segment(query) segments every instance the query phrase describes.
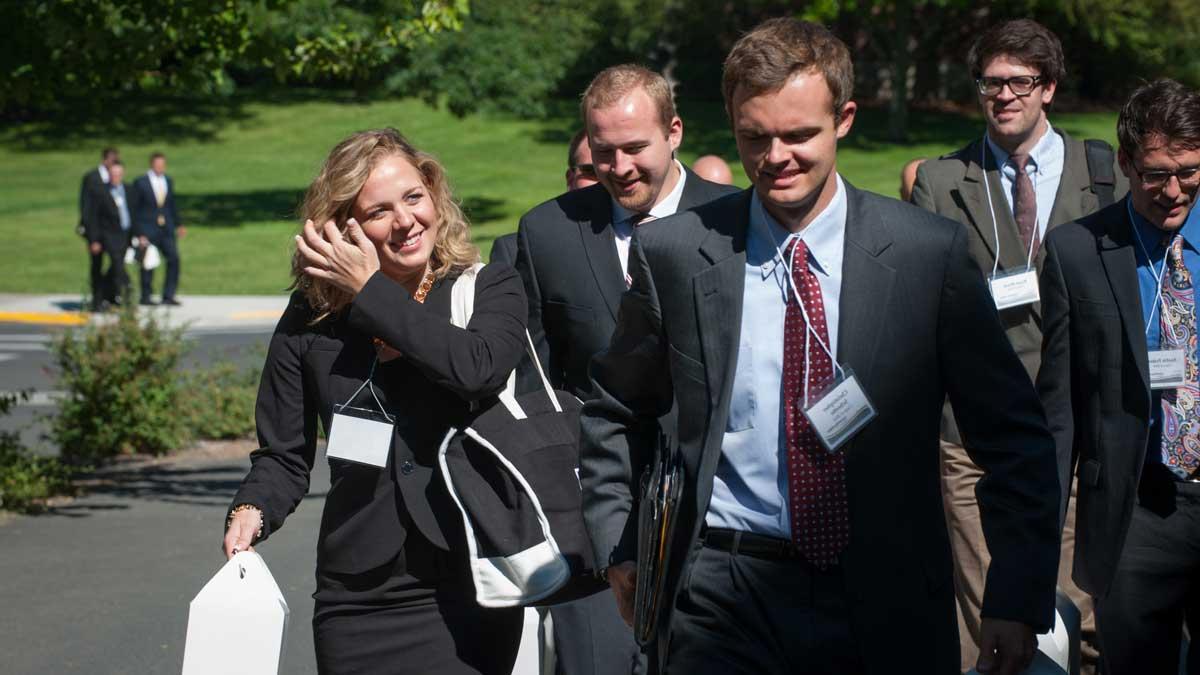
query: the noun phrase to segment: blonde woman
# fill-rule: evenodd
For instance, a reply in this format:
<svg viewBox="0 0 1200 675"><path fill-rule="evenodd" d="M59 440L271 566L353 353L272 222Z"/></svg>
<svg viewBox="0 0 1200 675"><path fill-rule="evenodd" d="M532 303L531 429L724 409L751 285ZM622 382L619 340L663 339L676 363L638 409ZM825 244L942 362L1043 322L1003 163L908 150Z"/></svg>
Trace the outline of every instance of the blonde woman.
<svg viewBox="0 0 1200 675"><path fill-rule="evenodd" d="M252 454L252 467L231 505L223 544L227 557L265 539L278 529L307 492L320 420L328 435L331 482L319 533L313 630L320 673L510 673L521 632L522 611L477 607L466 563L461 522L436 469L436 450L447 429L467 417L469 402L497 394L524 352L526 302L519 276L506 266L487 266L478 275L473 316L466 330L450 325L452 282L480 258L438 161L411 146L395 129L384 129L357 133L335 146L309 189L301 210L306 221L293 262L295 293L271 340L255 413L261 449ZM380 442L337 445L338 426L363 423L390 424Z"/></svg>

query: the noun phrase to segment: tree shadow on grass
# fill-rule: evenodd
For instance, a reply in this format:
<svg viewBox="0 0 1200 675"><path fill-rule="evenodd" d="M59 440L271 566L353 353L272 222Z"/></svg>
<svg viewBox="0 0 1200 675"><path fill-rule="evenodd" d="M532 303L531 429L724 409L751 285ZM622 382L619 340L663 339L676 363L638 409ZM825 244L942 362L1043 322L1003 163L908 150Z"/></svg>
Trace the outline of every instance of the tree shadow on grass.
<svg viewBox="0 0 1200 675"><path fill-rule="evenodd" d="M184 224L208 227L239 227L251 222L276 221L290 221L295 219L304 192L302 188L288 189L260 190L236 193L204 193L198 194L180 193L177 197L177 204Z"/></svg>
<svg viewBox="0 0 1200 675"><path fill-rule="evenodd" d="M232 123L250 121L255 115L248 108L249 103L288 105L322 101L349 105L368 102L364 97L351 91L273 87L254 87L240 90L228 96L161 96L147 95L111 96L103 100L78 101L38 119L9 126L0 125L0 146L16 152L39 152L55 150L73 150L83 145L117 141L133 144L191 141L208 142L216 140L223 129Z"/></svg>

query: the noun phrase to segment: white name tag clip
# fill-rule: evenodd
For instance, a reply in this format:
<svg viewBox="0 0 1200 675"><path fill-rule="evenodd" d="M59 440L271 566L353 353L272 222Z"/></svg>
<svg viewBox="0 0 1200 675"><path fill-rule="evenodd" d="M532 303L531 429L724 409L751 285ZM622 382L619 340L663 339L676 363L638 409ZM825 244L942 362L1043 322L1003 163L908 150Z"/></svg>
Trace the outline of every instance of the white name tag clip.
<svg viewBox="0 0 1200 675"><path fill-rule="evenodd" d="M847 366L839 370L833 382L823 391L818 394L806 410L801 400L801 411L809 421L821 442L829 452L836 452L877 416L876 411L856 377Z"/></svg>
<svg viewBox="0 0 1200 675"><path fill-rule="evenodd" d="M1184 386L1186 382L1186 355L1184 350L1174 349L1172 350L1152 350L1148 352L1148 362L1151 390L1173 389Z"/></svg>
<svg viewBox="0 0 1200 675"><path fill-rule="evenodd" d="M1024 269L994 274L988 280L989 286L996 308L1000 310L1040 302L1040 295L1036 270L1029 267Z"/></svg>
<svg viewBox="0 0 1200 675"><path fill-rule="evenodd" d="M335 459L385 468L392 446L394 418L385 411L376 393L371 378L375 369L373 364L371 374L345 403L333 406L333 414L326 450L327 459ZM369 388L378 410L355 407L351 405L364 388Z"/></svg>

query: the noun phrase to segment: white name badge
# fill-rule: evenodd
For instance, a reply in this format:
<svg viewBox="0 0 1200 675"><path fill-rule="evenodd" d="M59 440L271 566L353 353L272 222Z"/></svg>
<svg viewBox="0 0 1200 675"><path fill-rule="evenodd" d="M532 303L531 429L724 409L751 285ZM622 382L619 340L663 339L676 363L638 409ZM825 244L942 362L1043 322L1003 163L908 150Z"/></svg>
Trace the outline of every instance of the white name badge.
<svg viewBox="0 0 1200 675"><path fill-rule="evenodd" d="M852 372L844 368L845 377L827 390L807 409L802 409L803 414L807 417L819 439L828 451L835 452L878 415Z"/></svg>
<svg viewBox="0 0 1200 675"><path fill-rule="evenodd" d="M1184 350L1151 350L1148 354L1148 359L1150 382L1151 389L1156 390L1177 388L1186 385L1186 362Z"/></svg>
<svg viewBox="0 0 1200 675"><path fill-rule="evenodd" d="M327 458L335 458L347 461L384 468L390 453L393 436L393 426L384 414L376 411L342 405L335 405L326 451Z"/></svg>
<svg viewBox="0 0 1200 675"><path fill-rule="evenodd" d="M1029 269L1021 271L994 276L989 279L989 286L997 309L1001 310L1009 308L1039 302L1040 296L1036 270Z"/></svg>

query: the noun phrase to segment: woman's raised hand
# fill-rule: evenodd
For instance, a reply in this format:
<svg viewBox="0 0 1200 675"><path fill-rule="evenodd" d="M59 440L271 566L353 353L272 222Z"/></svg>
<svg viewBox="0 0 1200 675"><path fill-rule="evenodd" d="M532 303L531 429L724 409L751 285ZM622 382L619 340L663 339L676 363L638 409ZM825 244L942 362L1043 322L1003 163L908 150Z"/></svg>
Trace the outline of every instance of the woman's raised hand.
<svg viewBox="0 0 1200 675"><path fill-rule="evenodd" d="M304 273L312 277L325 280L337 287L354 295L360 292L372 275L380 269L379 256L374 244L366 237L357 221L352 218L347 222L344 235L338 230L333 220L327 221L322 228L324 236L319 233L313 221L306 220L302 236L296 235L297 247L305 262Z"/></svg>

